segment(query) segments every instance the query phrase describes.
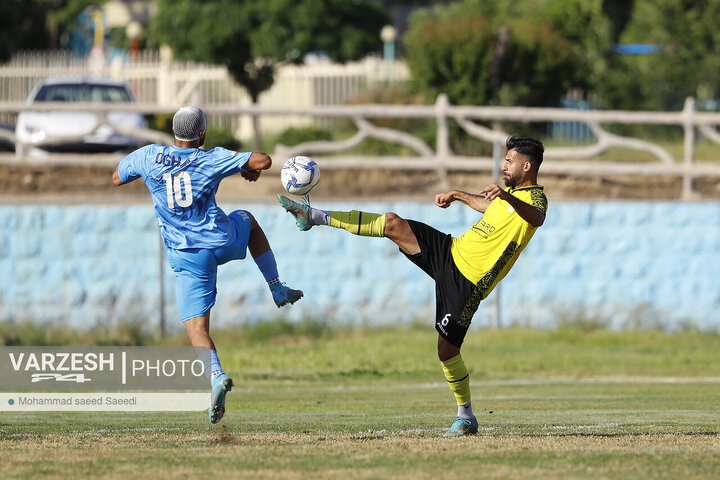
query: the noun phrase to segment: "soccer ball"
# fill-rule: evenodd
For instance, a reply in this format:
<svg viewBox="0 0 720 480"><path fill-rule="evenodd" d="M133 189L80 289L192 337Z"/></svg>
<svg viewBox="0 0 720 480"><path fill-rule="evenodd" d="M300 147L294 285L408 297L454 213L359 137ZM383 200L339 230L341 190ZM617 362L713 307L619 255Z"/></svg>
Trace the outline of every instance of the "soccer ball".
<svg viewBox="0 0 720 480"><path fill-rule="evenodd" d="M320 170L318 166L310 157L304 156L294 156L285 162L281 170L280 176L282 185L289 193L300 196L309 194L312 189L317 185L320 179Z"/></svg>

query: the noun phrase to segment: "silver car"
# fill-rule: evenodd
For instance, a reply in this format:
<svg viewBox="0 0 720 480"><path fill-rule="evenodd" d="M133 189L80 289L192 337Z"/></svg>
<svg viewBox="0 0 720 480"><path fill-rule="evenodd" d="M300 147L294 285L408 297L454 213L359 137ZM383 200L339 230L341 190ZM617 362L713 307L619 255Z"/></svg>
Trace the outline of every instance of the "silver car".
<svg viewBox="0 0 720 480"><path fill-rule="evenodd" d="M132 150L147 143L128 134L131 130L146 128L146 123L141 113L112 111L107 113L87 111L24 111L19 113L15 133L17 141L16 148L19 152L32 152L38 149L50 152L111 152ZM53 77L45 80L35 87L27 100L27 104L36 104L40 102L130 103L134 104L135 100L126 83L112 79L87 77Z"/></svg>

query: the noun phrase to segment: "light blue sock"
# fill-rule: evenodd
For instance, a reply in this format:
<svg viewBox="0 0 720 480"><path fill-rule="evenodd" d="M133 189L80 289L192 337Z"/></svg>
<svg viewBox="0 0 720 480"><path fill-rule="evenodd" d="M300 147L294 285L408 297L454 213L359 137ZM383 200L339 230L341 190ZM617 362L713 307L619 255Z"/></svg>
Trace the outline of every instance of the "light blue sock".
<svg viewBox="0 0 720 480"><path fill-rule="evenodd" d="M210 367L211 375L213 376L217 373L223 373L222 369L216 350L210 350Z"/></svg>
<svg viewBox="0 0 720 480"><path fill-rule="evenodd" d="M279 283L279 276L277 268L277 264L272 250L268 250L254 259L254 260L269 286L278 283Z"/></svg>
<svg viewBox="0 0 720 480"><path fill-rule="evenodd" d="M198 359L202 362L204 370L204 374L210 381L217 371L222 372L222 368L219 361L216 350L211 350L201 347L202 349L201 353L198 355Z"/></svg>

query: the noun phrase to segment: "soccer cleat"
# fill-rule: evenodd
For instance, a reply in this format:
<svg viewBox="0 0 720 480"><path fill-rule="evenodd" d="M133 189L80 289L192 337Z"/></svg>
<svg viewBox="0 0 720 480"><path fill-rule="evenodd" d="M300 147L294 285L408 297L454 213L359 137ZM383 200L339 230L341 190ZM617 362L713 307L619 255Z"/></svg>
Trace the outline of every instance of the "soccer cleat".
<svg viewBox="0 0 720 480"><path fill-rule="evenodd" d="M218 373L212 378L211 383L212 387L211 394L211 401L209 409L209 419L211 423L215 424L222 418L225 412L225 399L227 392L231 391L233 386L233 382L231 378L224 373Z"/></svg>
<svg viewBox="0 0 720 480"><path fill-rule="evenodd" d="M296 224L300 230L305 231L309 230L313 226L310 214L310 205L294 201L282 195L277 195L277 199L283 208L294 216L296 220Z"/></svg>
<svg viewBox="0 0 720 480"><path fill-rule="evenodd" d="M475 434L478 432L478 424L477 420L474 415L472 419L467 419L460 417L456 417L453 422L448 432L443 436L448 437L457 437Z"/></svg>
<svg viewBox="0 0 720 480"><path fill-rule="evenodd" d="M295 290L288 287L281 283L277 283L270 286L274 301L279 308L285 305L294 303L304 296L302 290Z"/></svg>

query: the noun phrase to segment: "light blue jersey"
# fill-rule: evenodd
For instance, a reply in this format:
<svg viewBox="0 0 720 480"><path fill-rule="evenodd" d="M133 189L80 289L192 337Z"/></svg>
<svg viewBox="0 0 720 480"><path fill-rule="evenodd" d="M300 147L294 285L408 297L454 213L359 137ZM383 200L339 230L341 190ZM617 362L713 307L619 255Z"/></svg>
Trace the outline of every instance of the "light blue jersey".
<svg viewBox="0 0 720 480"><path fill-rule="evenodd" d="M140 148L120 161L118 168L119 178L125 183L142 177L151 194L161 234L167 247L177 249L205 248L210 249L225 246L234 241L237 234L227 215L216 205L215 196L221 180L226 177L244 171L243 167L249 159L251 152L238 153L218 146L207 152L197 148L184 148L154 144Z"/></svg>

